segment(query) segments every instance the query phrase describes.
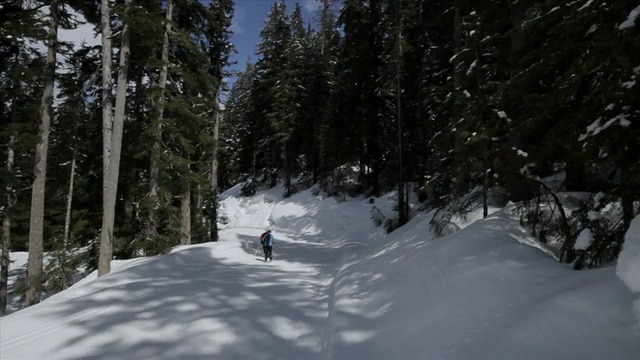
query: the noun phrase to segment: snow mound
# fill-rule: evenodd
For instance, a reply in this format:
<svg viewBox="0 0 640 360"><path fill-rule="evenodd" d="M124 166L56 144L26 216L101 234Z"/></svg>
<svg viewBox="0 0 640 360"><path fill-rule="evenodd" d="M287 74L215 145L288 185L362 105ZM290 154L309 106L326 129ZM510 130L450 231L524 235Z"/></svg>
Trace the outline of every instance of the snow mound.
<svg viewBox="0 0 640 360"><path fill-rule="evenodd" d="M637 216L632 222L629 229L626 233L624 247L619 257L616 271L620 279L637 295L638 299L634 301L633 311L639 322L635 327L636 334L640 337L640 216Z"/></svg>
<svg viewBox="0 0 640 360"><path fill-rule="evenodd" d="M535 241L505 209L444 238L434 239L429 235L429 215L421 214L404 228L385 237L349 259L336 278L332 323L333 359L436 359L457 360L480 359L494 360L583 359L603 359L636 360L640 358L640 344L629 329L631 314L627 305L632 295L617 279L613 268L576 272L531 246Z"/></svg>

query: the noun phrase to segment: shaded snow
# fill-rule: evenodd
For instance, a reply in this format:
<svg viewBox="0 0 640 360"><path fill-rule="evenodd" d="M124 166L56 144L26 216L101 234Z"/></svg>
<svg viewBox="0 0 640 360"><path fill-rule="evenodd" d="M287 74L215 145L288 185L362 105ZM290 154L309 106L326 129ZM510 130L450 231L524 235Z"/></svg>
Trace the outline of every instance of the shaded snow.
<svg viewBox="0 0 640 360"><path fill-rule="evenodd" d="M640 6L638 6L630 12L627 19L621 24L617 27L621 30L623 30L629 28L635 25L635 22L637 18L640 14Z"/></svg>
<svg viewBox="0 0 640 360"><path fill-rule="evenodd" d="M603 126L600 122L601 118L599 118L591 124L587 126L587 130L585 134L580 134L579 141L583 141L593 136L597 135L611 126L616 124L622 127L627 127L631 124L628 119L626 114L620 114L608 120Z"/></svg>
<svg viewBox="0 0 640 360"><path fill-rule="evenodd" d="M633 311L639 323L635 326L636 335L640 338L640 216L637 216L632 222L630 227L626 234L624 246L619 258L616 271L621 280L626 284L637 297L633 305Z"/></svg>
<svg viewBox="0 0 640 360"><path fill-rule="evenodd" d="M589 228L584 228L579 234L576 240L574 247L574 249L579 250L586 250L591 244L593 240L593 234Z"/></svg>
<svg viewBox="0 0 640 360"><path fill-rule="evenodd" d="M19 294L15 293L12 290L16 289L18 281L26 276L28 260L28 252L10 252L10 259L8 284L7 284L9 291L7 303L7 312L10 313L21 308L20 303L21 300Z"/></svg>
<svg viewBox="0 0 640 360"><path fill-rule="evenodd" d="M337 296L333 322L339 324L332 333L336 348L333 353L335 359L533 359L595 359L604 358L635 359L639 354L640 344L634 340L629 330L629 312L625 307L631 296L616 280L612 268L585 272L575 272L561 266L535 249L517 243L531 237L502 211L443 239L425 239L420 235L428 233L428 215L420 215L411 227L379 241L378 247L367 247L342 269L336 282ZM623 348L611 349L610 343L620 344Z"/></svg>
<svg viewBox="0 0 640 360"><path fill-rule="evenodd" d="M472 74L474 69L477 65L477 60L474 60L469 67L466 74L468 76Z"/></svg>
<svg viewBox="0 0 640 360"><path fill-rule="evenodd" d="M588 0L583 6L578 9L578 11L582 11L586 9L591 6L594 0Z"/></svg>
<svg viewBox="0 0 640 360"><path fill-rule="evenodd" d="M528 157L528 153L522 150L515 147L512 147L512 151L513 150L516 152L518 156L527 157Z"/></svg>
<svg viewBox="0 0 640 360"><path fill-rule="evenodd" d="M370 214L373 204L362 197L341 202L305 191L283 200L281 186L252 197L238 197L238 187L221 194L220 213L226 220L220 224L220 242L177 247L168 255L114 262L112 273L96 279L95 274L35 306L4 317L0 323L0 356L3 360L42 359L182 359L266 360L285 359L451 360L576 359L598 359L637 360L640 356L640 341L633 336L630 305L634 297L616 276L613 268L574 272L534 247L537 243L511 214L510 209L493 209L490 218L480 220L475 212L458 225L461 230L438 240L431 237L429 221L432 214L418 213L410 223L388 235L371 223ZM267 225L278 239L271 264L261 262L257 237ZM391 214L393 193L374 200L383 214Z"/></svg>

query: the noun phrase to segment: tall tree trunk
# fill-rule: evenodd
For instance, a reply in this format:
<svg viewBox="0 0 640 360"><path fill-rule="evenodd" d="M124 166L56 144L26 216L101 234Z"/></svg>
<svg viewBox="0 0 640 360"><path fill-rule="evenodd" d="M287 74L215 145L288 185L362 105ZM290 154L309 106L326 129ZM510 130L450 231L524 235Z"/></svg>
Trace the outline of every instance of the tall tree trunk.
<svg viewBox="0 0 640 360"><path fill-rule="evenodd" d="M403 153L404 149L403 145L402 114L402 84L401 80L402 76L402 26L400 0L396 0L397 44L396 64L397 98L398 146L398 198L399 226L406 224L408 220L408 214L405 196L405 183L404 174Z"/></svg>
<svg viewBox="0 0 640 360"><path fill-rule="evenodd" d="M213 135L214 143L212 153L210 185L210 190L211 196L208 215L208 230L211 241L218 241L217 226L217 200L219 183L218 182L218 169L219 163L218 159L219 147L219 129L221 118L220 111L217 100L216 102L214 116L214 127Z"/></svg>
<svg viewBox="0 0 640 360"><path fill-rule="evenodd" d="M407 177L410 181L414 181L420 179L422 175L427 173L426 167L429 157L427 134L428 130L426 126L418 126L414 127L416 143L420 145L413 148L417 150L417 161L418 167L407 169ZM415 117L419 121L423 121L424 117L428 112L428 106L426 103L426 96L429 92L425 85L425 74L430 72L427 68L425 61L426 48L420 51L420 59L416 75L417 93L415 99L417 99ZM419 8L419 27L425 35L425 42L427 42L426 32L426 26L427 22L426 15L428 13L426 9L427 7L426 3L420 1Z"/></svg>
<svg viewBox="0 0 640 360"><path fill-rule="evenodd" d="M156 211L158 207L159 171L159 163L160 147L162 131L162 120L164 115L165 97L165 93L168 75L169 51L169 38L171 30L171 26L173 7L173 0L168 0L167 5L165 19L166 20L161 57L162 65L159 77L158 86L160 90L156 101L156 113L154 135L154 140L152 148L150 169L149 186L149 204L147 226L147 232L146 236L151 239L157 236L157 216Z"/></svg>
<svg viewBox="0 0 640 360"><path fill-rule="evenodd" d="M483 218L487 218L489 214L488 211L488 184L488 176L486 173L484 176L484 180L482 188L483 209Z"/></svg>
<svg viewBox="0 0 640 360"><path fill-rule="evenodd" d="M623 228L623 232L626 233L630 227L631 223L635 216L634 201L633 192L634 194L634 189L628 185L623 186L621 197L622 212ZM622 172L621 176L623 184L633 184L637 180L626 175L631 172L629 172L620 167Z"/></svg>
<svg viewBox="0 0 640 360"><path fill-rule="evenodd" d="M290 148L289 150L290 145L287 139L283 144L283 175L284 187L285 191L284 196L285 198L291 196L292 192L292 177L290 165Z"/></svg>
<svg viewBox="0 0 640 360"><path fill-rule="evenodd" d="M333 21L331 15L331 10L332 0L320 0L322 6L320 22L321 32L322 37L321 42L321 49L320 53L322 58L323 70L326 74L330 68L330 57L329 46L331 38L331 33L334 27ZM314 131L312 150L313 152L313 167L312 182L315 184L319 181L322 152L321 116L322 118L326 114L318 114L318 116L314 116L313 132ZM324 113L328 111L327 101L325 101L323 108ZM328 82L327 78L323 77L323 82Z"/></svg>
<svg viewBox="0 0 640 360"><path fill-rule="evenodd" d="M75 173L77 153L77 146L74 145L71 163L69 183L65 216L64 230L63 235L63 250L65 253L65 257L68 249L70 238L70 234L71 216L74 187ZM66 289L68 286L67 278L63 276L63 281L62 288Z"/></svg>
<svg viewBox="0 0 640 360"><path fill-rule="evenodd" d="M367 89L367 111L366 116L368 123L366 131L365 144L368 158L366 164L370 167L367 178L367 185L371 190L373 196L380 197L380 182L381 162L382 160L380 138L381 129L380 118L380 102L383 100L378 96L377 83L380 77L380 64L381 60L379 30L380 32L381 10L381 3L376 0L371 0L369 5L370 9L370 16L369 21L373 28L373 32L369 38L369 50L370 52L367 65L370 72L370 79L372 80Z"/></svg>
<svg viewBox="0 0 640 360"><path fill-rule="evenodd" d="M71 163L69 183L68 190L63 234L62 255L62 266L64 267L68 257L68 252L70 240L70 233L71 217L73 194L74 189L75 173L77 154L77 145L74 144ZM69 286L69 282L65 270L65 275L61 277L61 288L66 290Z"/></svg>
<svg viewBox="0 0 640 360"><path fill-rule="evenodd" d="M39 138L36 148L35 155L34 178L32 189L31 211L30 216L28 274L28 287L26 295L27 306L40 302L42 287L43 253L44 246L43 240L45 193L47 158L53 98L56 64L56 52L58 25L58 0L53 0L50 5L50 16L48 27L47 55L45 68L46 80L40 106L40 117Z"/></svg>
<svg viewBox="0 0 640 360"><path fill-rule="evenodd" d="M185 181L181 195L181 220L180 239L182 245L191 245L191 194L189 181L187 175Z"/></svg>
<svg viewBox="0 0 640 360"><path fill-rule="evenodd" d="M214 117L213 138L214 144L213 144L211 165L210 186L212 193L218 193L218 172L219 162L218 158L219 148L219 129L221 117L220 110L217 106L217 101L216 103L216 108Z"/></svg>
<svg viewBox="0 0 640 360"><path fill-rule="evenodd" d="M6 201L4 210L1 248L0 259L0 314L4 314L6 311L8 295L8 279L10 262L10 258L9 254L11 241L10 237L11 233L11 216L12 198L13 189L11 183L14 162L15 156L13 147L15 142L15 136L14 134L10 136L7 152L7 158L6 167L8 180L6 191Z"/></svg>
<svg viewBox="0 0 640 360"><path fill-rule="evenodd" d="M107 196L109 165L111 155L112 143L113 118L111 92L112 90L112 52L111 39L112 33L110 19L110 0L102 0L101 5L101 26L102 48L102 121L103 145L103 184L102 188L103 204L103 214L107 201ZM100 248L109 246L109 243L104 243L101 238ZM104 249L110 255L111 250ZM101 250L98 258L102 257ZM109 272L108 267L105 273Z"/></svg>
<svg viewBox="0 0 640 360"><path fill-rule="evenodd" d="M112 34L110 20L110 0L102 0L101 6L102 64L102 120L103 142L103 197L107 185L106 183L112 144L112 137L113 117L111 96L112 84L112 53L111 38Z"/></svg>
<svg viewBox="0 0 640 360"><path fill-rule="evenodd" d="M485 95L482 88L483 81L481 71L482 67L481 48L480 50L481 43L480 39L482 39L484 35L484 28L480 24L477 29L476 41L474 41L475 59L476 68L475 69L475 76L478 102L477 111L480 118L480 123L485 125L486 121L484 118L484 110L486 106ZM490 188L490 174L486 170L482 172L482 182L481 187L483 211L483 218L487 218L489 214L488 203L488 192ZM480 157L484 169L490 169L492 161L490 159L493 157L486 154L492 149L484 149L485 154Z"/></svg>
<svg viewBox="0 0 640 360"><path fill-rule="evenodd" d="M113 252L113 234L115 218L115 209L118 184L122 139L126 104L127 76L129 64L130 46L130 31L127 19L125 18L122 34L122 43L120 53L115 107L112 136L112 150L109 159L109 165L107 175L105 193L103 200L103 215L100 248L98 270L98 276L104 275L110 272L110 264ZM125 0L125 14L128 15L131 5L132 0Z"/></svg>
<svg viewBox="0 0 640 360"><path fill-rule="evenodd" d="M458 93L462 86L462 75L460 67L459 53L462 48L462 33L461 29L462 23L461 12L462 0L454 0L454 7L453 42L454 47L453 48L454 58L452 59L453 75L453 83L454 87L452 95L453 99L453 109L454 121L458 121L459 94Z"/></svg>
<svg viewBox="0 0 640 360"><path fill-rule="evenodd" d="M271 168L269 169L270 183L270 188L274 188L277 184L278 172L277 173L278 154L277 143L273 141L272 140L271 150L271 154L272 158L271 163Z"/></svg>
<svg viewBox="0 0 640 360"><path fill-rule="evenodd" d="M205 242L206 234L206 219L202 211L203 207L203 201L202 186L199 182L195 187L194 202L192 218L194 220L196 236L196 243L200 243Z"/></svg>

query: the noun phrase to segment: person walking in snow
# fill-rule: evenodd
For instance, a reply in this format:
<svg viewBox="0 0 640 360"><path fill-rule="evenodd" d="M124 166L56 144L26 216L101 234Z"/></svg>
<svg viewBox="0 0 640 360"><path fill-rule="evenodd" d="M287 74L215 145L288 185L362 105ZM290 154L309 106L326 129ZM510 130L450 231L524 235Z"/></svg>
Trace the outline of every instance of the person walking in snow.
<svg viewBox="0 0 640 360"><path fill-rule="evenodd" d="M267 230L267 231L260 235L260 242L263 247L263 248L265 259L264 261L267 262L267 259L272 260L273 256L272 249L274 243L275 245L275 239L271 232L271 230Z"/></svg>

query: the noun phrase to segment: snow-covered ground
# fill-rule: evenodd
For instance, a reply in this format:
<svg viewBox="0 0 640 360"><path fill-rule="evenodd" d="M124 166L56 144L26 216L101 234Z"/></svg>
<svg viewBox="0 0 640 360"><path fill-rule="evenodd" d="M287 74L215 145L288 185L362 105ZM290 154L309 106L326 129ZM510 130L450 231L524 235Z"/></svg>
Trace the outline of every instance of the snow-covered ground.
<svg viewBox="0 0 640 360"><path fill-rule="evenodd" d="M637 216L632 222L630 227L626 235L623 251L621 252L617 266L617 271L618 275L623 281L637 297L633 306L633 311L638 321L633 330L640 339L640 216Z"/></svg>
<svg viewBox="0 0 640 360"><path fill-rule="evenodd" d="M28 252L13 252L9 255L11 261L8 282L8 287L10 291L7 301L7 311L12 312L21 308L20 302L23 300L17 295L16 295L19 284L19 279L26 277L26 272L28 260ZM0 346L0 355L2 354ZM0 322L3 320L0 317ZM1 355L0 360L2 360Z"/></svg>
<svg viewBox="0 0 640 360"><path fill-rule="evenodd" d="M168 255L114 262L112 274L99 278L93 275L37 305L0 318L0 358L4 360L53 359L265 359L375 359L432 360L567 359L597 359L640 360L640 339L634 336L632 328L636 322L631 309L635 296L616 276L616 267L580 272L572 271L532 245L537 244L506 210L497 211L487 219L459 225L461 230L438 240L429 235L429 214L419 213L408 225L388 235L370 220L371 203L364 199L351 199L345 202L313 195L309 190L282 200L280 187L249 198L238 198L238 187L223 194L220 212L224 216L219 242L179 247ZM257 236L266 228L272 229L276 239L273 263L263 263L259 252ZM376 199L376 206L389 213L392 196Z"/></svg>

